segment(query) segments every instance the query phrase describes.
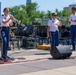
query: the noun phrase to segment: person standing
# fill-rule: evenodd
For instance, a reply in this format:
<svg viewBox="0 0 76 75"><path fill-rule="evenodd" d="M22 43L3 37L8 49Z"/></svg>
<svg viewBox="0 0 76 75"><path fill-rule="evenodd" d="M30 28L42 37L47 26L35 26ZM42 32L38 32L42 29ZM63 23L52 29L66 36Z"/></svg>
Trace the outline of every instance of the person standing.
<svg viewBox="0 0 76 75"><path fill-rule="evenodd" d="M51 40L52 38L51 45L52 49L56 46L60 45L59 44L59 31L58 26L61 26L62 24L60 20L58 19L57 18L57 13L52 13L52 19L49 20L48 23L47 36L49 37L51 34ZM49 33L50 33L50 34L49 35Z"/></svg>
<svg viewBox="0 0 76 75"><path fill-rule="evenodd" d="M11 60L13 59L7 56L7 51L9 46L10 34L10 27L9 29L10 25L14 25L13 24L14 17L10 15L9 14L9 8L4 8L3 12L5 13L1 16L0 20L1 22L1 26L2 28L1 33L3 45L2 55L2 59L5 61Z"/></svg>
<svg viewBox="0 0 76 75"><path fill-rule="evenodd" d="M72 47L72 51L75 51L75 44L76 32L76 8L74 7L70 10L72 10L72 14L69 19L68 21L70 24L71 25L70 28L71 39Z"/></svg>

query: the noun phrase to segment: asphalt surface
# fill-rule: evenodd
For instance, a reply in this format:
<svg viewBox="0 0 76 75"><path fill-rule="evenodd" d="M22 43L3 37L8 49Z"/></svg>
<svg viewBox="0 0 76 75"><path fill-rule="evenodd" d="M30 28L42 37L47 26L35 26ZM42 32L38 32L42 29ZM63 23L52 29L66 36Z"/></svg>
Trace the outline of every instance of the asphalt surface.
<svg viewBox="0 0 76 75"><path fill-rule="evenodd" d="M18 50L14 49L16 50L12 50L8 52L8 56L16 58L14 59L16 60L12 61L13 63L0 64L0 75L18 75L22 74L26 75L28 73L37 72L41 71L50 70L62 68L72 66L76 66L76 58L72 59L74 58L69 59L65 59L57 60L53 59L51 55L50 56L50 51L46 50L47 51L43 50L39 50L35 49L25 50L24 49ZM75 53L74 51L72 56L75 56L76 55L76 51Z"/></svg>

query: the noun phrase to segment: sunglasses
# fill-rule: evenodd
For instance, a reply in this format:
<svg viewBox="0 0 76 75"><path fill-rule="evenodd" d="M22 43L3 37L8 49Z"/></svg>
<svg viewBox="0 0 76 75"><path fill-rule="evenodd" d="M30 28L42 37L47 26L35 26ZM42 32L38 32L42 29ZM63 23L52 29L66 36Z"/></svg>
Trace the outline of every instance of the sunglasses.
<svg viewBox="0 0 76 75"><path fill-rule="evenodd" d="M58 15L54 15L52 16L56 16Z"/></svg>

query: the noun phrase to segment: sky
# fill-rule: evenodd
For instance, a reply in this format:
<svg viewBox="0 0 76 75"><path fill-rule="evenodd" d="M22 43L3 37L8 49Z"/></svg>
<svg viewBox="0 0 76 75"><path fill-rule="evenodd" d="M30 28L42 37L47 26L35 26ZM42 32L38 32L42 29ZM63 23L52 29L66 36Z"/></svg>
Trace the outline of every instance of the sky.
<svg viewBox="0 0 76 75"><path fill-rule="evenodd" d="M63 8L69 6L69 4L75 4L76 2L76 0L32 0L32 2L34 2L38 3L39 9L40 11L44 11L51 10L53 12L56 10L54 9L63 10ZM1 14L3 9L3 8L7 7L11 7L24 4L25 6L26 4L26 0L0 0L1 4L2 2L1 10Z"/></svg>

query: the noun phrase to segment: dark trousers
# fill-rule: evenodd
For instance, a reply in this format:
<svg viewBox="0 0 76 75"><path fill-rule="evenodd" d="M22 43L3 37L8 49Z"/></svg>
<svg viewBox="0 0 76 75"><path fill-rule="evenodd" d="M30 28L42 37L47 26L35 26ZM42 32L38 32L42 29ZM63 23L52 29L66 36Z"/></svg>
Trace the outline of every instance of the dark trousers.
<svg viewBox="0 0 76 75"><path fill-rule="evenodd" d="M71 40L72 45L74 50L75 50L75 44L76 32L76 24L75 26L71 26L70 28Z"/></svg>
<svg viewBox="0 0 76 75"><path fill-rule="evenodd" d="M51 30L51 39L52 37L51 45L52 49L56 46L60 45L59 44L59 31L52 32Z"/></svg>
<svg viewBox="0 0 76 75"><path fill-rule="evenodd" d="M7 56L7 52L9 45L10 36L10 32L9 27L2 27L2 28L1 32L3 45L2 56Z"/></svg>

